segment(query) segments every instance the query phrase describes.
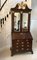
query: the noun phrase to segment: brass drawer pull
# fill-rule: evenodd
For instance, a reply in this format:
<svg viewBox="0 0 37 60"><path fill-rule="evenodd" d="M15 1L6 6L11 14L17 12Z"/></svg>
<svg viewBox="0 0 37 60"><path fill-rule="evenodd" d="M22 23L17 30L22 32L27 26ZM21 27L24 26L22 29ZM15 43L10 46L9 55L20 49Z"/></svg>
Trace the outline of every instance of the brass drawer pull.
<svg viewBox="0 0 37 60"><path fill-rule="evenodd" d="M16 46L17 48L19 47L17 46Z"/></svg>
<svg viewBox="0 0 37 60"><path fill-rule="evenodd" d="M16 53L17 52L20 50L16 49Z"/></svg>
<svg viewBox="0 0 37 60"><path fill-rule="evenodd" d="M29 45L26 46L29 47Z"/></svg>
<svg viewBox="0 0 37 60"><path fill-rule="evenodd" d="M24 44L24 42L20 42L23 44Z"/></svg>
<svg viewBox="0 0 37 60"><path fill-rule="evenodd" d="M19 40L16 41L19 42Z"/></svg>
<svg viewBox="0 0 37 60"><path fill-rule="evenodd" d="M24 50L24 48L21 48L21 50Z"/></svg>
<svg viewBox="0 0 37 60"><path fill-rule="evenodd" d="M21 46L24 47L24 45Z"/></svg>
<svg viewBox="0 0 37 60"><path fill-rule="evenodd" d="M27 40L26 40L27 42L29 41Z"/></svg>
<svg viewBox="0 0 37 60"><path fill-rule="evenodd" d="M30 49L27 48L26 50L28 51Z"/></svg>
<svg viewBox="0 0 37 60"><path fill-rule="evenodd" d="M20 43L15 43L18 45Z"/></svg>

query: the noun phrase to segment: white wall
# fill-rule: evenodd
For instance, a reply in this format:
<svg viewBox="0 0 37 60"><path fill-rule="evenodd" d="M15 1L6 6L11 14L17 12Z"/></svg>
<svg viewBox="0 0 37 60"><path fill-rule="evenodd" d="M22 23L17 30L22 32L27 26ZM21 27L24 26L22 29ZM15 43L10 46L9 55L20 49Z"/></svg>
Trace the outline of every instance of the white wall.
<svg viewBox="0 0 37 60"><path fill-rule="evenodd" d="M3 28L0 28L0 48L6 47L10 47L11 45L11 16L9 14L9 18L8 16L7 20L3 26ZM34 8L33 6L34 6L33 2L34 4L34 0L32 2L33 5L32 6L33 9L32 9L31 22L31 32L35 42L36 44L37 38L37 15L36 17L37 13L34 13L37 11L36 4ZM1 19L3 17L8 13L9 13L10 8L15 6L17 1L18 2L23 1L21 0L14 0L16 1L12 0L8 0L4 7L3 8L1 12ZM27 3L29 7L30 9L31 7L31 0L29 0L27 2ZM3 1L4 0L2 0L2 1ZM29 1L29 4L28 2ZM25 1L25 3L26 3L26 2Z"/></svg>
<svg viewBox="0 0 37 60"><path fill-rule="evenodd" d="M34 45L37 49L37 0L32 0L32 10L31 21L31 32L33 36L33 43L34 41L33 47Z"/></svg>
<svg viewBox="0 0 37 60"><path fill-rule="evenodd" d="M1 0L0 1L0 8L1 6Z"/></svg>
<svg viewBox="0 0 37 60"><path fill-rule="evenodd" d="M5 1L6 0L1 0L1 7Z"/></svg>

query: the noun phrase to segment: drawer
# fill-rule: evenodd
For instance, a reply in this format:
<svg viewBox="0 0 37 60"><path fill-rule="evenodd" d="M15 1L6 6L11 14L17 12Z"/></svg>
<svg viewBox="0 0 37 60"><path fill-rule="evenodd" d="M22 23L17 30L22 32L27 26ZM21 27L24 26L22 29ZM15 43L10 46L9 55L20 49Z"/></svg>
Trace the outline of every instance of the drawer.
<svg viewBox="0 0 37 60"><path fill-rule="evenodd" d="M15 52L19 53L17 52L20 52L20 48L16 48L15 51Z"/></svg>
<svg viewBox="0 0 37 60"><path fill-rule="evenodd" d="M24 46L26 46L26 48L31 48L33 46L29 44L28 44Z"/></svg>
<svg viewBox="0 0 37 60"><path fill-rule="evenodd" d="M20 40L20 46L21 48L25 46L25 41L24 40Z"/></svg>
<svg viewBox="0 0 37 60"><path fill-rule="evenodd" d="M25 40L25 45L30 45L31 47L32 43L32 40Z"/></svg>
<svg viewBox="0 0 37 60"><path fill-rule="evenodd" d="M28 51L31 49L27 48L24 50Z"/></svg>
<svg viewBox="0 0 37 60"><path fill-rule="evenodd" d="M20 40L12 40L12 44L16 45L20 44Z"/></svg>
<svg viewBox="0 0 37 60"><path fill-rule="evenodd" d="M32 40L25 40L26 44L28 41L28 43L32 43Z"/></svg>
<svg viewBox="0 0 37 60"><path fill-rule="evenodd" d="M25 44L25 49L27 50L31 50L32 48L32 44Z"/></svg>
<svg viewBox="0 0 37 60"><path fill-rule="evenodd" d="M33 49L29 47L28 49L28 47L24 49L27 51L31 51Z"/></svg>
<svg viewBox="0 0 37 60"><path fill-rule="evenodd" d="M25 40L20 40L20 49L21 51L25 51Z"/></svg>
<svg viewBox="0 0 37 60"><path fill-rule="evenodd" d="M25 51L25 48L23 47L19 50L21 51Z"/></svg>
<svg viewBox="0 0 37 60"><path fill-rule="evenodd" d="M25 40L25 47L26 51L28 51L32 49L32 40Z"/></svg>
<svg viewBox="0 0 37 60"><path fill-rule="evenodd" d="M19 49L20 47L20 40L14 40L12 41L12 45L15 49Z"/></svg>
<svg viewBox="0 0 37 60"><path fill-rule="evenodd" d="M25 40L20 40L20 44L22 45L23 44L24 45L25 44Z"/></svg>
<svg viewBox="0 0 37 60"><path fill-rule="evenodd" d="M13 48L16 52L18 52L21 51L19 52L24 51L28 51L32 49L32 41L30 40L12 40L12 44Z"/></svg>

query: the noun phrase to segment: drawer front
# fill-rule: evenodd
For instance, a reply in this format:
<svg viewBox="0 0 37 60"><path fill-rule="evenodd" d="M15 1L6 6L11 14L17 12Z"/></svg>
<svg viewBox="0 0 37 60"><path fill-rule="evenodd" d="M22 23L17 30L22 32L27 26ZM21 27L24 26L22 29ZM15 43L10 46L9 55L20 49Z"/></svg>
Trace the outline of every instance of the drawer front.
<svg viewBox="0 0 37 60"><path fill-rule="evenodd" d="M25 40L25 45L29 47L30 46L32 46L32 40Z"/></svg>
<svg viewBox="0 0 37 60"><path fill-rule="evenodd" d="M28 51L32 49L32 41L30 40L12 40L12 45L15 51L18 52L24 51Z"/></svg>
<svg viewBox="0 0 37 60"><path fill-rule="evenodd" d="M25 40L21 40L20 43L20 51L25 51Z"/></svg>
<svg viewBox="0 0 37 60"><path fill-rule="evenodd" d="M33 49L32 48L32 40L26 40L25 43L25 47L26 51Z"/></svg>
<svg viewBox="0 0 37 60"><path fill-rule="evenodd" d="M20 44L20 40L13 40L12 43L13 47L14 47L18 46L19 48Z"/></svg>
<svg viewBox="0 0 37 60"><path fill-rule="evenodd" d="M19 52L20 50L20 40L12 40L13 45L12 43L13 47L13 48L15 52Z"/></svg>

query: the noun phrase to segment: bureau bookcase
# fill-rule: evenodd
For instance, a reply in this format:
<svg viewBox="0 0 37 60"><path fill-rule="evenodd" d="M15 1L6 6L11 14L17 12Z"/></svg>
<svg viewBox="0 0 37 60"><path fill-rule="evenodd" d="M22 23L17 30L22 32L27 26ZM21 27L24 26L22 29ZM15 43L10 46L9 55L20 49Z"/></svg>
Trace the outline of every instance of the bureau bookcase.
<svg viewBox="0 0 37 60"><path fill-rule="evenodd" d="M30 31L30 25L31 21L30 23L31 14L31 10L33 9L29 9L27 5L28 4L21 5L21 6L20 8L20 4L17 4L15 8L11 8L11 27L12 25L11 32L11 36L12 40L10 41L12 41L12 45L10 49L11 49L11 55L12 57L15 53L19 53L30 52L33 54L32 47L32 43L33 39ZM22 2L22 4L23 4L23 3Z"/></svg>

